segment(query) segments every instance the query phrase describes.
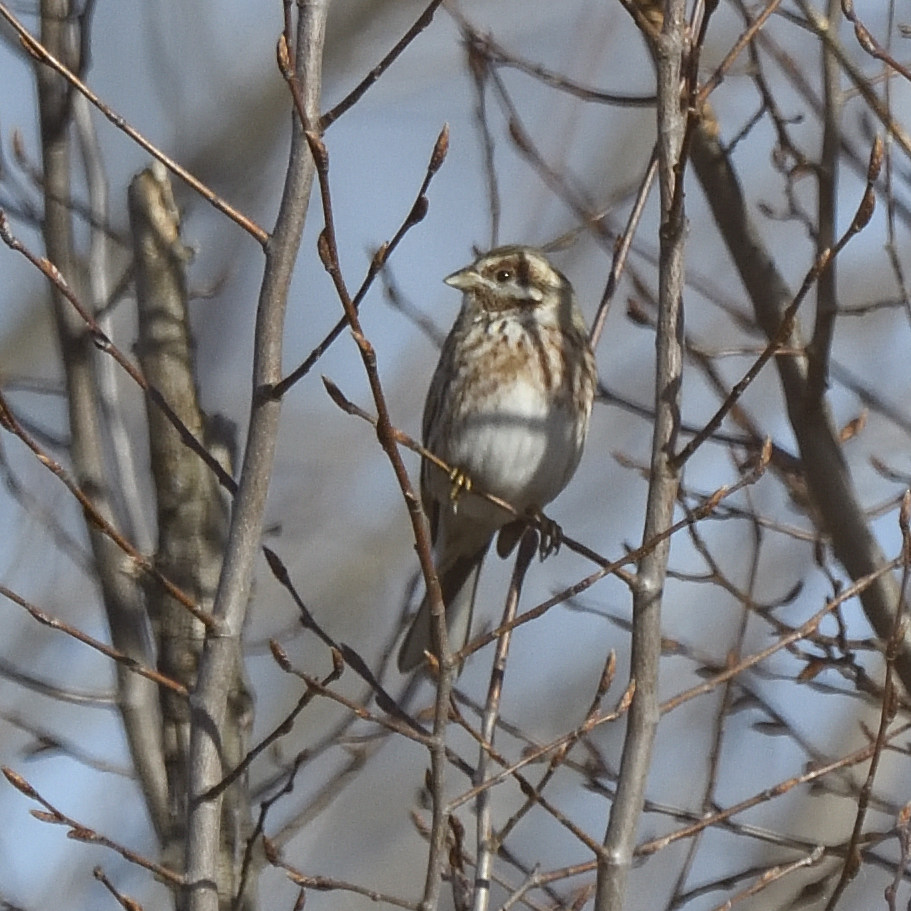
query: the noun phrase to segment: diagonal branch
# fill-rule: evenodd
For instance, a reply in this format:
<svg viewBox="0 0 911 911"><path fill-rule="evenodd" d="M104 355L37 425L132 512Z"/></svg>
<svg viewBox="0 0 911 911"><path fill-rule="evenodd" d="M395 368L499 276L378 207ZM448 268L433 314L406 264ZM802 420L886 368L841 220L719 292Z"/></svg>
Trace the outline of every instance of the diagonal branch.
<svg viewBox="0 0 911 911"><path fill-rule="evenodd" d="M68 91L76 89L114 125L186 183L196 192L251 235L261 244L268 243L269 237L267 233L241 212L230 205L207 186L147 139L107 105L80 79L76 72L76 66L68 66L63 56L53 44L45 40L38 41L13 14L4 3L0 3L0 16L13 28L28 53L49 72L54 71L68 83ZM69 17L65 17L60 22L68 21Z"/></svg>
<svg viewBox="0 0 911 911"><path fill-rule="evenodd" d="M775 359L790 421L800 452L809 494L830 538L835 556L854 580L872 574L887 561L873 535L856 491L825 399L808 402L807 366L803 358L782 357ZM758 323L770 339L778 329L784 309L793 294L777 268L747 210L739 178L717 135L717 123L704 120L693 134L692 163L728 249L752 303ZM884 573L860 595L863 610L880 639L888 640L893 630L894 612L899 609L900 593L894 577ZM906 632L896 652L895 667L906 690L911 692L911 633ZM801 342L797 336L788 344L799 349Z"/></svg>

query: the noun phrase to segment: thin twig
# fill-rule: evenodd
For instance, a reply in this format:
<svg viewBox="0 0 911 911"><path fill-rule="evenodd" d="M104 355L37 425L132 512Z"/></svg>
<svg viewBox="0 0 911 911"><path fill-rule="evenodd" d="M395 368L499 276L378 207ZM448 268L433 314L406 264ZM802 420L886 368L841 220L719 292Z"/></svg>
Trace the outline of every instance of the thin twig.
<svg viewBox="0 0 911 911"><path fill-rule="evenodd" d="M415 22L387 54L349 94L319 119L319 128L322 133L336 120L354 106L377 81L421 32L429 26L437 9L444 0L432 0Z"/></svg>
<svg viewBox="0 0 911 911"><path fill-rule="evenodd" d="M114 543L132 562L136 568L149 575L188 611L209 629L215 624L214 618L200 609L194 600L162 574L150 559L141 553L97 510L90 497L84 492L61 464L51 457L23 427L10 408L1 390L0 393L0 426L16 436L30 449L42 465L52 472L78 501L91 525Z"/></svg>
<svg viewBox="0 0 911 911"><path fill-rule="evenodd" d="M3 766L0 770L10 784L26 797L42 805L47 812L33 811L32 815L41 821L69 827L68 836L76 841L103 846L112 850L129 862L148 870L172 886L181 886L185 880L181 875L125 847L66 815L48 801L22 776L10 768Z"/></svg>
<svg viewBox="0 0 911 911"><path fill-rule="evenodd" d="M841 71L831 46L824 46L822 56L823 84L823 137L819 163L815 169L818 191L815 238L817 257L834 248L836 234L837 205L842 104ZM838 306L838 268L830 266L820 274L817 289L815 323L811 340L807 347L808 370L807 379L807 396L809 408L822 401L828 385L829 362ZM840 0L827 0L827 11L830 26L837 32L840 24ZM868 191L871 195L870 180L868 176Z"/></svg>
<svg viewBox="0 0 911 911"><path fill-rule="evenodd" d="M614 253L609 276L590 331L590 342L593 349L597 347L612 302L621 278L631 246L648 198L658 168L657 150L654 150L642 179L626 224L614 247Z"/></svg>
<svg viewBox="0 0 911 911"><path fill-rule="evenodd" d="M507 50L490 35L481 33L454 5L447 7L447 11L459 23L465 41L471 44L479 54L483 55L491 66L510 68L531 76L544 85L585 101L630 108L650 108L656 105L655 95L632 95L609 92L578 83L541 65L530 62Z"/></svg>
<svg viewBox="0 0 911 911"><path fill-rule="evenodd" d="M184 698L189 698L189 693L183 685L152 668L145 667L135 659L107 645L65 622L46 613L29 602L4 585L0 584L0 595L17 604L24 609L39 623L50 628L60 630L74 639L101 653L129 671L146 678Z"/></svg>
<svg viewBox="0 0 911 911"><path fill-rule="evenodd" d="M322 892L341 892L364 896L375 902L412 911L420 911L424 907L418 903L405 900L393 895L345 881L324 876L306 874L299 871L284 860L278 851L273 848L267 840L266 844L268 860L272 865L285 871L289 879L303 889Z"/></svg>
<svg viewBox="0 0 911 911"><path fill-rule="evenodd" d="M487 88L490 62L486 46L481 46L476 32L466 29L463 24L463 43L466 51L467 65L471 77L476 100L474 113L481 139L488 201L487 208L490 214L490 247L495 249L499 245L501 213L501 200L498 177L495 161L495 151L494 140L487 108Z"/></svg>
<svg viewBox="0 0 911 911"><path fill-rule="evenodd" d="M21 22L14 16L5 3L0 3L0 17L6 20L18 35L26 51L36 60L50 67L58 73L93 105L113 124L216 208L237 224L262 245L269 241L269 235L251 219L230 205L201 181L155 146L89 89L81 79L48 51L41 42L32 36Z"/></svg>
<svg viewBox="0 0 911 911"><path fill-rule="evenodd" d="M371 259L366 276L352 299L353 308L358 309L377 275L381 272L406 233L423 219L427 212L428 204L426 194L433 177L442 165L448 149L449 129L445 124L437 138L421 185L411 208L390 241L382 244ZM309 373L313 367L348 324L347 316L343 316L302 363L272 388L271 393L275 398L281 398L292 386Z"/></svg>
<svg viewBox="0 0 911 911"><path fill-rule="evenodd" d="M769 0L765 8L747 27L732 46L710 77L699 89L695 99L695 108L700 109L710 95L719 85L735 60L744 49L753 42L754 38L781 3L781 0Z"/></svg>
<svg viewBox="0 0 911 911"><path fill-rule="evenodd" d="M845 17L854 26L855 36L861 48L872 57L881 61L890 69L899 74L906 80L911 81L911 69L902 65L899 61L877 42L873 36L856 14L853 0L841 0L841 9ZM889 34L891 39L891 28Z"/></svg>
<svg viewBox="0 0 911 911"><path fill-rule="evenodd" d="M486 701L480 731L482 742L475 774L474 782L476 786L482 784L487 776L490 752L488 748L493 746L512 631L507 631L498 641L491 672ZM485 788L478 795L476 811L476 827L477 851L473 911L487 911L490 898L490 883L493 861L499 839L494 838L491 814L490 790ZM526 530L521 539L503 613L502 625L507 626L515 616L525 575L532 559L538 548L538 534L533 530Z"/></svg>
<svg viewBox="0 0 911 911"><path fill-rule="evenodd" d="M722 904L714 907L711 911L728 911L733 905L750 897L764 890L774 883L795 872L817 864L825 855L825 849L820 844L806 855L790 863L773 866L765 871L757 880L746 888L731 896Z"/></svg>
<svg viewBox="0 0 911 911"><path fill-rule="evenodd" d="M125 911L143 911L142 905L133 899L119 891L108 878L100 866L96 866L93 871L94 878L100 882L106 888Z"/></svg>
<svg viewBox="0 0 911 911"><path fill-rule="evenodd" d="M320 257L333 282L364 365L377 413L377 437L391 465L407 508L440 648L440 656L434 716L433 739L430 747L433 812L433 819L423 905L428 910L436 907L440 892L445 851L447 821L443 811L446 758L445 733L451 689L457 666L449 650L442 595L433 560L429 536L420 502L414 492L400 453L378 371L375 350L362 331L358 314L344 281L339 261L328 175L328 153L321 137L311 130L306 130L305 135L315 162L323 209L324 227L319 240Z"/></svg>

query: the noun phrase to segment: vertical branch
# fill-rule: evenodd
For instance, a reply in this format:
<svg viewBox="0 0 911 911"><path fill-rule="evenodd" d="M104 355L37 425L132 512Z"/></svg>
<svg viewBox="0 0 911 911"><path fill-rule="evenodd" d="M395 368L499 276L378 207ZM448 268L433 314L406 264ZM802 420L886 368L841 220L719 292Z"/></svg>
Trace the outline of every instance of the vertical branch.
<svg viewBox="0 0 911 911"><path fill-rule="evenodd" d="M111 281L110 240L107 231L109 215L107 175L89 101L81 93L72 92L74 123L86 181L91 217L87 277L92 312L97 315L99 325L109 338L115 338L113 314L108 307ZM104 420L104 431L109 440L111 483L112 494L117 496L123 515L123 530L143 553L151 553L152 545L144 503L137 484L138 473L118 386L119 374L114 358L98 358L97 371L99 408Z"/></svg>
<svg viewBox="0 0 911 911"><path fill-rule="evenodd" d="M842 103L840 83L841 67L830 44L822 47L824 99L824 120L821 158L817 174L818 196L818 221L816 241L817 258L823 255L824 251L833 249L836 239L838 164L841 142L840 126ZM807 409L821 408L828 382L828 367L837 309L837 261L819 275L817 287L817 301L816 318L813 336L808 348ZM829 26L837 35L841 14L841 0L829 0L827 12Z"/></svg>
<svg viewBox="0 0 911 911"><path fill-rule="evenodd" d="M304 125L295 117L286 180L276 226L265 249L266 262L256 315L251 411L246 446L225 554L213 611L219 629L206 640L193 707L190 776L190 810L186 854L188 888L186 906L193 911L215 911L220 904L216 877L222 860L219 856L220 795L204 799L200 797L217 785L224 772L221 738L227 708L228 688L240 658L240 639L257 555L279 424L280 402L267 392L281 379L282 337L288 290L306 216L315 168L303 134ZM305 114L311 123L318 121L321 84L321 67L329 0L299 0L294 69L305 105Z"/></svg>
<svg viewBox="0 0 911 911"><path fill-rule="evenodd" d="M494 141L488 118L487 105L487 84L489 73L489 61L485 50L479 43L475 34L463 28L463 40L467 55L468 65L476 98L475 115L482 140L482 146L491 221L490 248L497 247L499 240L501 213L501 201L496 167Z"/></svg>
<svg viewBox="0 0 911 911"><path fill-rule="evenodd" d="M138 353L146 380L159 391L195 438L204 437L204 416L199 406L194 373L185 270L190 255L180 239L179 216L165 168L158 162L132 180L129 193L129 213L134 247L139 333ZM170 416L147 399L150 457L156 497L158 523L157 568L191 597L202 610L210 612L219 574L227 526L227 513L218 481L205 462L185 444ZM163 849L165 864L181 870L186 832L190 714L187 697L164 689L160 694L165 763L168 778L170 821ZM191 693L195 685L205 632L203 623L161 587L153 584L148 587L148 608L156 637L159 670ZM250 830L250 810L238 787L232 790L228 812L237 826L225 833L231 839ZM222 737L227 761L237 762L246 752L243 730L231 716ZM247 698L240 667L229 691L237 698ZM236 853L244 847L234 841L228 848Z"/></svg>
<svg viewBox="0 0 911 911"><path fill-rule="evenodd" d="M508 628L498 639L481 726L481 746L473 783L476 788L484 786L490 762L490 749L493 745L497 722L500 716L500 702L512 630ZM478 795L476 812L477 852L473 911L488 911L490 895L490 886L493 870L493 859L497 852L499 840L494 839L491 817L491 788L483 788ZM538 535L535 529L527 529L521 539L501 624L508 627L515 617L525 575L538 547Z"/></svg>
<svg viewBox="0 0 911 911"><path fill-rule="evenodd" d="M313 156L320 189L324 222L318 245L321 260L332 280L363 363L377 412L376 425L377 438L390 462L407 507L415 538L415 545L427 588L431 615L440 654L434 712L433 733L430 743L432 820L422 908L428 911L437 907L442 877L448 822L444 786L448 759L445 740L445 732L449 717L450 697L457 664L449 648L441 590L433 563L429 536L420 502L414 492L398 448L398 441L379 376L375 350L362 330L356 306L347 289L340 267L328 175L328 151L320 136L308 129L305 134ZM435 145L428 176L440 166L448 148L448 128L444 126Z"/></svg>
<svg viewBox="0 0 911 911"><path fill-rule="evenodd" d="M66 383L71 457L79 488L88 492L99 515L116 527L100 416L97 409L98 395L96 353L88 328L57 287L52 287L52 302ZM73 197L71 165L72 90L64 78L48 66L38 62L36 69L41 132L44 202L43 236L48 258L80 297L83 283L75 246L70 201ZM160 839L167 828L167 791L162 754L155 684L117 665L118 702L130 747L154 827ZM86 523L114 648L143 664L151 664L151 650L142 596L130 558L92 522ZM48 51L75 73L81 70L80 51L86 44L78 33L77 22L70 0L41 0L41 39Z"/></svg>
<svg viewBox="0 0 911 911"><path fill-rule="evenodd" d="M656 174L658 165L657 150L654 150L642 179L625 226L615 245L611 268L590 332L590 342L593 349L597 347L633 241Z"/></svg>
<svg viewBox="0 0 911 911"><path fill-rule="evenodd" d="M682 68L686 46L685 0L666 0L662 30L654 39L658 86L658 173L661 196L662 223L660 230L659 305L656 343L655 421L643 542L652 540L672 525L679 475L672 461L678 428L682 370L682 297L684 282L685 223L682 186L683 164L681 155L688 115L681 102ZM628 717L618 783L604 840L605 853L599 858L595 911L609 911L623 907L659 717L658 676L661 641L661 607L670 543L666 536L641 559L633 589L633 627L631 649L631 676L635 689Z"/></svg>

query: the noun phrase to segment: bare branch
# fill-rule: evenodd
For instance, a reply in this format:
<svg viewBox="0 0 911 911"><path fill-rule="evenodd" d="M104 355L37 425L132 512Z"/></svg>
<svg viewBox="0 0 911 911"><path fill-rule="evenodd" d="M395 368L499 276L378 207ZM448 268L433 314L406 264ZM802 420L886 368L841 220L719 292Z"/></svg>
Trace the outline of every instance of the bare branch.
<svg viewBox="0 0 911 911"><path fill-rule="evenodd" d="M320 118L319 123L320 132L324 131L336 120L353 107L378 80L420 33L429 26L442 0L432 0L415 22L380 62L370 72L346 97Z"/></svg>
<svg viewBox="0 0 911 911"><path fill-rule="evenodd" d="M448 150L449 133L448 126L444 125L436 140L421 186L410 210L390 241L383 243L371 260L366 276L352 299L353 307L358 310L369 289L406 233L424 218L428 205L426 194L433 177L442 165ZM292 386L309 373L328 348L349 324L346 314L336 324L305 360L272 389L272 396L280 399Z"/></svg>
<svg viewBox="0 0 911 911"><path fill-rule="evenodd" d="M123 118L101 100L78 76L71 67L59 59L54 50L32 36L4 3L0 3L0 17L6 20L19 36L24 47L35 60L54 70L86 98L114 125L186 183L196 192L251 235L262 245L270 239L265 231L244 215L232 207L217 194L145 138Z"/></svg>
<svg viewBox="0 0 911 911"><path fill-rule="evenodd" d="M253 393L246 445L213 612L219 623L219 636L208 638L200 666L192 722L193 728L190 752L190 807L186 856L188 911L217 911L219 900L217 868L219 861L221 798L201 799L225 775L219 739L224 724L230 688L240 662L240 644L271 475L279 421L280 404L265 392L281 379L282 338L288 290L308 207L314 167L300 123L295 123L284 190L276 225L266 249L266 262L256 315L252 388ZM295 78L303 88L304 111L311 121L317 118L321 87L322 59L329 0L312 0L299 5L295 52Z"/></svg>
<svg viewBox="0 0 911 911"><path fill-rule="evenodd" d="M0 585L0 594L23 608L36 620L43 625L53 629L57 629L113 660L118 666L147 679L171 691L183 700L187 699L189 695L187 688L180 683L153 669L143 666L132 657L108 646L59 619L51 616L26 600L4 585Z"/></svg>
<svg viewBox="0 0 911 911"><path fill-rule="evenodd" d="M685 216L683 203L684 145L688 132L687 116L680 103L681 90L695 91L694 85L684 87L684 64L687 54L699 54L687 42L685 31L686 4L681 0L670 0L665 7L661 32L653 44L658 83L658 176L661 193L661 210L659 282L659 311L656 340L655 419L643 542L650 541L672 525L679 476L672 460L680 421L684 272ZM604 840L604 854L599 860L595 911L607 911L623 907L658 721L658 671L661 643L661 607L670 541L665 539L642 557L633 591L633 628L630 675L636 687L629 713L617 788Z"/></svg>
<svg viewBox="0 0 911 911"><path fill-rule="evenodd" d="M485 788L478 794L477 809L477 852L473 906L474 911L486 911L489 905L493 858L499 841L494 836L492 822L489 789ZM476 769L474 782L476 786L483 784L487 776L489 749L493 746L511 635L511 631L507 631L499 640L492 668L486 704L480 731L482 744ZM507 626L515 616L525 574L538 548L538 535L534 531L526 530L519 545L515 566L504 609L502 625Z"/></svg>
<svg viewBox="0 0 911 911"><path fill-rule="evenodd" d="M9 783L25 796L45 807L46 812L32 811L35 818L48 823L67 826L69 838L86 843L96 844L112 850L129 862L144 868L152 872L170 885L181 885L182 877L173 871L123 846L69 817L44 798L25 778L10 768L5 766L0 769Z"/></svg>

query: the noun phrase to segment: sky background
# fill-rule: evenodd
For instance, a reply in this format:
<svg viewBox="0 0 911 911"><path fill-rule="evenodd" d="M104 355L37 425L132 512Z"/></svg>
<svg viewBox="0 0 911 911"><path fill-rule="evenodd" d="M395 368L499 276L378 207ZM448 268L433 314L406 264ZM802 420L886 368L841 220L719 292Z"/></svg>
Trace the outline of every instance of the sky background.
<svg viewBox="0 0 911 911"><path fill-rule="evenodd" d="M274 64L282 3L228 1L204 7L167 0L99 0L94 13L88 84L121 116L268 230L274 222L290 132L287 92ZM491 243L489 206L473 89L455 17L444 10L372 89L326 133L342 266L350 288L358 285L378 244L390 238L411 207L437 134L449 124L449 156L430 187L428 217L405 237L388 272L403 300L443 333L454 319L460 300L441 280ZM417 569L405 505L371 427L338 411L323 391L322 374L370 411L369 391L356 347L345 333L286 399L264 538L283 558L309 608L330 633L375 663L392 647ZM66 813L139 851L154 853L153 835L128 770L129 759L112 700L111 664L60 633L39 627L8 601L0 609L0 757ZM368 761L332 804L283 845L296 868L416 897L423 882L424 845L408 817L428 760L413 743L354 739L323 752L300 777L294 795L269 818L276 831L325 785L354 750ZM630 597L620 582L607 578L578 600L516 633L503 713L542 743L582 717L609 649L620 661L609 704L626 686ZM876 723L876 714L851 695L795 686L800 661L781 653L745 682L743 710L731 715L715 798L722 806L798 773L811 756L842 754L863 741L858 722ZM872 408L865 432L844 446L864 505L889 504L870 523L889 557L900 544L895 504L911 473L907 315L887 306L839 321L833 356L862 386L834 379L829 396L837 425L860 415L866 389L895 411ZM249 405L252 327L263 262L257 244L179 183L184 239L196 251L189 275L202 404L244 426ZM521 72L500 70L528 134L614 233L622 225L654 142L654 111L592 103L545 87ZM9 476L33 493L41 509L0 490L0 582L101 640L107 636L78 512L65 490L6 434L0 442ZM619 2L459 2L457 10L511 51L588 86L636 96L653 92L653 73L645 48ZM96 863L148 909L166 900L162 886L110 853L66 839L64 830L28 817L32 804L8 786L0 791L0 899L24 907L101 908ZM652 422L624 408L599 403L579 474L550 510L569 535L614 558L640 541L647 484L636 467L648 463ZM28 419L60 438L66 433L62 400L26 387L60 380L43 279L18 256L0 251L0 383ZM694 179L689 181L687 328L695 342L718 354L718 371L730 386L750 364L762 342L734 318L751 311ZM691 539L675 538L664 612L665 635L685 646L662 665L662 694L667 697L698 681L702 661L722 661L742 622L738 606L721 587L693 584L704 565ZM811 523L771 475L736 500L777 524L764 533L756 575L757 601L771 604L796 591L778 619L798 623L823 605L832 581L815 564ZM627 303L656 290L656 198L652 196L634 246L630 270L615 299L598 352L600 381L616 396L651 407L654 332L627 317ZM249 673L257 695L256 740L282 719L301 695L296 683L277 669L265 643L275 636L299 666L325 673L326 651L298 630L295 607L262 565L248 618ZM6 30L0 49L0 200L18 237L39 251L41 242L21 203L40 205L40 194L12 150L16 134L30 164L41 161L31 66ZM389 304L377 282L363 304L363 328L374 346L395 424L416 437L437 343L412 318ZM334 2L324 74L324 111L345 96L399 38L423 8L418 2ZM807 225L777 217L787 202L773 161L775 133L766 117L736 147L733 155L762 236L795 290L813 259ZM542 245L580 226L577 218L511 146L497 102L489 97L502 211L499 241ZM703 699L661 722L649 799L698 811L715 702ZM288 371L302 361L342 313L315 251L322 218L312 208L290 294L284 352ZM840 304L849 307L896 298L882 206L869 229L851 243L840 260ZM849 800L760 805L747 821L810 840L846 838L853 815ZM611 242L585 231L553 260L571 279L590 321L611 265ZM149 156L95 113L109 183L112 227L123 238L127 228L125 187ZM775 847L713 831L690 874L693 883L776 858ZM712 98L726 142L757 112L758 98L742 58ZM584 848L546 819L516 834L515 850L555 867L588 858ZM773 371L768 368L743 399L761 429L789 452L795 448ZM704 522L713 553L740 586L749 579L752 539L746 523ZM633 872L629 909L654 909L677 873L684 849L676 846ZM587 561L567 551L531 569L523 604L530 606L592 571ZM796 141L818 155L820 121L780 71L771 68L776 97ZM567 775L555 783L553 797L571 818L600 839L607 801ZM726 448L705 445L686 469L687 489L704 495L741 476ZM819 91L818 47L806 32L779 16L769 30ZM710 28L701 73L717 66L743 26L732 5L723 2ZM340 718L335 708L318 702L280 749L281 758L317 741ZM684 382L684 421L700 427L719 404L699 372L689 367ZM498 614L511 566L492 558L485 569L479 603L487 623ZM864 157L870 147L870 118L855 96L847 98L844 133ZM139 464L147 461L140 399L124 383L122 404ZM864 180L843 163L839 223L844 230L861 195ZM291 907L295 891L280 871L266 871L262 889L272 907ZM459 682L468 698L484 698L487 664L476 656ZM882 773L882 792L902 805L903 757L892 758ZM592 738L609 765L618 759L622 730L608 725ZM127 352L133 344L132 300L116 313L117 342ZM857 3L873 34L887 34L886 4ZM895 80L892 110L899 123L911 122L910 86ZM743 648L754 651L772 642L769 626L751 622ZM22 672L68 691L66 703L23 685ZM768 727L770 707L805 737L776 737ZM853 639L871 634L855 602L844 609ZM646 815L640 835L651 838L674 826L666 816ZM908 158L896 157L896 196L908 203ZM794 184L797 201L813 213L815 185L809 177ZM76 540L73 548L59 546L40 509ZM74 749L36 748L36 726ZM877 72L843 28L842 36L864 73ZM307 908L335 908L340 897L311 892ZM907 268L908 225L898 220L897 249ZM520 798L502 788L495 809L506 814ZM280 757L273 756L252 774L266 783ZM14 10L33 31L37 25L30 2ZM889 480L873 468L874 454L900 474ZM114 243L113 272L127 265L126 248ZM745 698L750 685L762 693L762 711ZM345 908L374 907L365 899L344 897ZM716 893L687 906L712 908ZM404 453L413 479L418 460ZM424 688L413 708L430 701Z"/></svg>

